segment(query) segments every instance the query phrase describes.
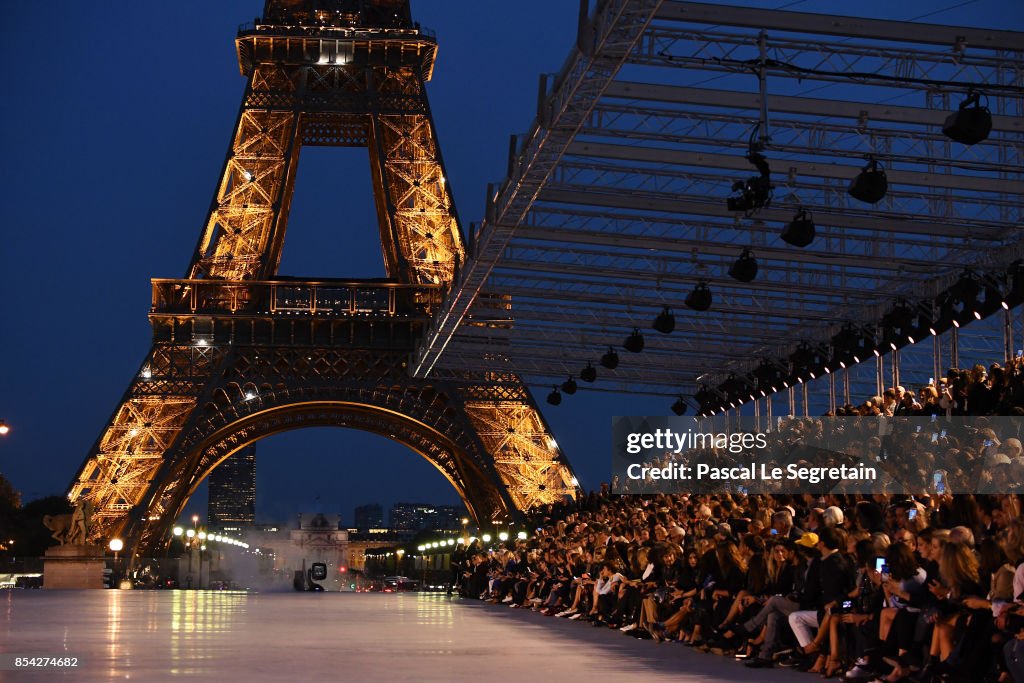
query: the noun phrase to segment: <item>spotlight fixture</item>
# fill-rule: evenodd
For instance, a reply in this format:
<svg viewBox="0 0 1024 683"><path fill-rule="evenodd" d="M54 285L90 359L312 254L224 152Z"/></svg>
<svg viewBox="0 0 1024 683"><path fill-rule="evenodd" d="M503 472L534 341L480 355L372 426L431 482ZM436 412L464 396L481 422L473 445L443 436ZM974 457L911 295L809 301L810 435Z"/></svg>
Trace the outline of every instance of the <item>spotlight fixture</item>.
<svg viewBox="0 0 1024 683"><path fill-rule="evenodd" d="M638 328L634 328L633 332L625 339L623 346L626 350L632 353L639 353L643 351L644 347L644 339Z"/></svg>
<svg viewBox="0 0 1024 683"><path fill-rule="evenodd" d="M548 404L555 406L559 405L562 401L562 396L558 389L557 385L553 387L553 391L549 393L546 400Z"/></svg>
<svg viewBox="0 0 1024 683"><path fill-rule="evenodd" d="M577 390L577 384L574 379L572 375L569 375L568 379L562 383L561 388L564 393L570 395L575 394Z"/></svg>
<svg viewBox="0 0 1024 683"><path fill-rule="evenodd" d="M759 130L758 126L751 134L746 159L758 170L759 175L750 177L745 180L738 180L733 183L732 188L733 195L727 198L727 210L735 212L743 212L746 216L750 216L759 209L770 205L772 197L773 188L770 177L770 167L766 158L760 153L764 145L755 138Z"/></svg>
<svg viewBox="0 0 1024 683"><path fill-rule="evenodd" d="M884 170L876 159L871 157L860 173L852 180L847 193L854 198L867 203L876 204L884 197L887 191L887 178Z"/></svg>
<svg viewBox="0 0 1024 683"><path fill-rule="evenodd" d="M730 268L728 274L733 278L741 282L747 283L753 281L756 277L758 270L758 264L756 259L749 248L743 248L741 254Z"/></svg>
<svg viewBox="0 0 1024 683"><path fill-rule="evenodd" d="M971 91L960 105L958 110L947 117L942 130L945 135L955 141L968 146L973 145L986 139L992 130L992 116L987 106L982 106L979 101L981 94Z"/></svg>
<svg viewBox="0 0 1024 683"><path fill-rule="evenodd" d="M678 416L683 416L687 411L688 407L683 397L679 395L679 398L672 404L671 409L674 414Z"/></svg>
<svg viewBox="0 0 1024 683"><path fill-rule="evenodd" d="M671 334L675 328L675 318L668 306L664 306L662 311L656 317L652 325L653 329L663 334Z"/></svg>
<svg viewBox="0 0 1024 683"><path fill-rule="evenodd" d="M589 383L596 381L597 374L596 370L589 361L585 368L580 371L579 375L581 380Z"/></svg>
<svg viewBox="0 0 1024 683"><path fill-rule="evenodd" d="M619 357L616 351L610 346L608 350L601 358L600 363L605 368L614 370L619 365Z"/></svg>
<svg viewBox="0 0 1024 683"><path fill-rule="evenodd" d="M697 311L706 311L712 306L712 293L705 281L700 281L686 298L684 302L687 307Z"/></svg>
<svg viewBox="0 0 1024 683"><path fill-rule="evenodd" d="M814 239L816 235L816 228L810 213L805 208L801 207L794 216L793 220L788 224L781 234L781 239L791 245L802 248L808 246Z"/></svg>

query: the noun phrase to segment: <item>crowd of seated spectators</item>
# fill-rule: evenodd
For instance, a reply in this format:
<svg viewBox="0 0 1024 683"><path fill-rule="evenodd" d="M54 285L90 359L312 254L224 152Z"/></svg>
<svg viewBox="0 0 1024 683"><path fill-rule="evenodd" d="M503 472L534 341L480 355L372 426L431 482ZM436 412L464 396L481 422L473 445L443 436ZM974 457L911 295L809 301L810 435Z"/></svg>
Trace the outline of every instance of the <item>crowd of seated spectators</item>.
<svg viewBox="0 0 1024 683"><path fill-rule="evenodd" d="M1024 681L1024 498L1014 494L888 493L767 494L750 496L736 491L632 495L614 494L606 487L573 502L534 511L536 534L528 540L512 540L487 550L477 540L454 554L461 595L606 628L660 643L674 643L736 658L752 669L779 666L848 680L935 681L943 680ZM916 401L893 392L854 409L898 414L899 406L924 411L934 404L945 414L984 404L986 414L1024 404L1013 381L975 368L962 386L946 381L949 391L929 384Z"/></svg>

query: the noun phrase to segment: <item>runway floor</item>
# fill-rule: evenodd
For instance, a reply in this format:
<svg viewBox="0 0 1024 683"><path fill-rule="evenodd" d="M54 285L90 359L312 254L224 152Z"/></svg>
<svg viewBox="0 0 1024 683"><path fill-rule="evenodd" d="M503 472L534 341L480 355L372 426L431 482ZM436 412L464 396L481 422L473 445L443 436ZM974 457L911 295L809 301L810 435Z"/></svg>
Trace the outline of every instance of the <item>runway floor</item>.
<svg viewBox="0 0 1024 683"><path fill-rule="evenodd" d="M749 670L732 659L693 651L678 644L641 641L613 631L515 609L466 601L437 594L321 593L253 593L206 591L75 591L7 590L0 592L0 680L81 681L292 681L469 681L531 683L543 681L763 681L799 679L799 675L786 670ZM77 667L15 668L13 657L75 658Z"/></svg>

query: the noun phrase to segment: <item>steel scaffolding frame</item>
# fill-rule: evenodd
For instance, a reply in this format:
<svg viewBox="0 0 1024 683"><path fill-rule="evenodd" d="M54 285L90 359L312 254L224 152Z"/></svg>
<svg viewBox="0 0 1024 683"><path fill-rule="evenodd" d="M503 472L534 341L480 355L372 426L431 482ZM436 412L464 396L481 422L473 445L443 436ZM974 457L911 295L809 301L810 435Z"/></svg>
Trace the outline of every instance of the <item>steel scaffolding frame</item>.
<svg viewBox="0 0 1024 683"><path fill-rule="evenodd" d="M896 301L929 302L968 269L984 274L1004 269L1024 254L1019 228L1024 218L1024 33L680 2L603 1L580 26L580 38L550 90L544 86L530 133L513 139L507 180L489 192L486 216L469 243L468 258L411 364L417 376L486 368L497 360L533 383L549 385L597 361L609 345L618 348L634 326L644 332L648 346L641 355L624 353L617 371L600 371L596 387L669 396L751 370L762 357L784 358L799 341L823 347L844 323L873 329ZM748 216L726 210L733 182L757 174L744 155L755 134L772 169L772 203ZM950 141L940 130L947 116L972 89L985 93L994 118L989 139L969 147ZM960 355L999 360L1007 351L1005 324L989 319L958 330ZM872 156L884 164L890 185L886 198L873 206L850 198L846 187ZM901 376L923 381L936 370L936 357L930 338L900 351ZM803 250L784 243L778 233L802 206L813 212L818 238ZM758 279L745 284L728 277L728 267L747 246L759 261ZM700 279L709 283L715 297L711 311L685 310L683 299ZM678 326L671 336L650 331L651 321L664 305L674 309ZM849 371L857 389L874 391L875 367Z"/></svg>

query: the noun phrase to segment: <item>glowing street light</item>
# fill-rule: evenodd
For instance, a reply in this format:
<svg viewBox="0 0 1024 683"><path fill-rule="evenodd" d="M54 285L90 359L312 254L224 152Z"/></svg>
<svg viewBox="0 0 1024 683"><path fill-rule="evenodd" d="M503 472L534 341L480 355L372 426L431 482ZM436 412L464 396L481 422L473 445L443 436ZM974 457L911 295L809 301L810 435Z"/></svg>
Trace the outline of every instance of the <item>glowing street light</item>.
<svg viewBox="0 0 1024 683"><path fill-rule="evenodd" d="M191 539L195 537L196 533L194 529L187 529L186 534L187 538Z"/></svg>
<svg viewBox="0 0 1024 683"><path fill-rule="evenodd" d="M173 535L177 537L181 537L184 532L183 528L180 526L175 526L173 529Z"/></svg>
<svg viewBox="0 0 1024 683"><path fill-rule="evenodd" d="M0 419L0 436L5 436L10 432L10 428L3 419Z"/></svg>
<svg viewBox="0 0 1024 683"><path fill-rule="evenodd" d="M483 534L481 538L484 543L488 543L490 542L492 537L488 534Z"/></svg>
<svg viewBox="0 0 1024 683"><path fill-rule="evenodd" d="M503 531L498 534L498 536L499 540L503 542L508 540L509 536L508 532Z"/></svg>

